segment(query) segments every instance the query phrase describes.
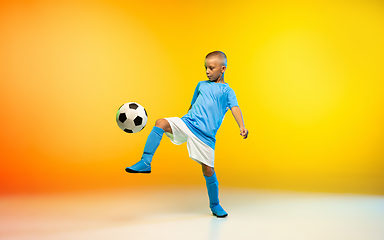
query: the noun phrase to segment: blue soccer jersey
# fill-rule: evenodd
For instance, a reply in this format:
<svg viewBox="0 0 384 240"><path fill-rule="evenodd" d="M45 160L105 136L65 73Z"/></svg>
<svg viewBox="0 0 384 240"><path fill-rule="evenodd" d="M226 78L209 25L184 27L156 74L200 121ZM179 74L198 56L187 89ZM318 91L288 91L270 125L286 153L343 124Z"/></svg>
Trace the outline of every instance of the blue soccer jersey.
<svg viewBox="0 0 384 240"><path fill-rule="evenodd" d="M190 130L194 134L201 140L209 146L215 149L216 135L217 131L221 125L226 112L233 107L238 105L237 99L234 91L229 87L228 83L216 83L208 80L206 81L200 81L197 86L194 93L191 104L192 106L188 113L181 118Z"/></svg>

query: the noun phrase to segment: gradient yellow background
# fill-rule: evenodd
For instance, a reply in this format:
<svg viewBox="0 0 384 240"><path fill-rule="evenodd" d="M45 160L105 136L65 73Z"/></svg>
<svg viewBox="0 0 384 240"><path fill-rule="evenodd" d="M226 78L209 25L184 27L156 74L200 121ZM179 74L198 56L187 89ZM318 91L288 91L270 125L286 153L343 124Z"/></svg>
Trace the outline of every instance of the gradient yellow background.
<svg viewBox="0 0 384 240"><path fill-rule="evenodd" d="M264 188L291 190L384 194L384 90L384 3L378 0L332 1L109 1L9 1L0 2L0 105L1 109L0 182L1 193L26 193L126 187L147 184L155 186L159 184L181 185L204 184L200 166L188 158L186 145L174 146L165 135L153 161L153 172L149 175L132 175L125 173L124 169L139 160L147 137L156 119L164 117L183 116L188 109L197 81L206 80L203 57L211 51L222 50L228 55L228 67L224 78L235 91L250 135L246 141L241 138L236 123L229 111L217 136L215 165L221 186ZM119 105L131 101L138 102L146 108L149 116L147 128L136 134L127 134L120 130L114 119Z"/></svg>

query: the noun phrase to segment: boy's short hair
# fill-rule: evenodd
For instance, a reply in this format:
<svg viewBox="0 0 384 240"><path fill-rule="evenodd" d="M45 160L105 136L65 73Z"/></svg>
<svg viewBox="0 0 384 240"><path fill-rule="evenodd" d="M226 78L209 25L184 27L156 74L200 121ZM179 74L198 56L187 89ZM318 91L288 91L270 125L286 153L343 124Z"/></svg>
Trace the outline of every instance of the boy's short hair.
<svg viewBox="0 0 384 240"><path fill-rule="evenodd" d="M227 58L225 54L221 51L213 51L206 55L205 59L212 57L217 57L222 60L222 66L227 66Z"/></svg>

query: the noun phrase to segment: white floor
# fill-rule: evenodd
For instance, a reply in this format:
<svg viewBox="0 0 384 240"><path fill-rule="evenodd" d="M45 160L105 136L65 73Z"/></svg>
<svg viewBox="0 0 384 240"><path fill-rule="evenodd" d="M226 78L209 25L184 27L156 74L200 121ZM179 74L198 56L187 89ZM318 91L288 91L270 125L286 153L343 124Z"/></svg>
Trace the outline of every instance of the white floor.
<svg viewBox="0 0 384 240"><path fill-rule="evenodd" d="M0 239L16 240L33 239L45 240L80 239L110 239L114 240L123 239L164 239L168 240L179 239L217 240L221 239L240 240L246 239L319 240L384 240L384 196L341 194L321 194L220 188L221 203L230 215L225 219L217 219L211 215L208 206L207 194L205 188L189 187L185 189L148 187L140 190L134 189L66 194L28 196L0 196Z"/></svg>

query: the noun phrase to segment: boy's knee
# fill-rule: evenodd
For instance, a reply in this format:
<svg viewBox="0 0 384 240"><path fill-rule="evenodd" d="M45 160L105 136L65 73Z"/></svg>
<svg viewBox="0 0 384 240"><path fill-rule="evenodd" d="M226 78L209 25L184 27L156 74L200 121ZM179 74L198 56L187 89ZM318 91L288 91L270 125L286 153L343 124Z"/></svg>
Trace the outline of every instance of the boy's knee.
<svg viewBox="0 0 384 240"><path fill-rule="evenodd" d="M156 127L160 127L164 125L163 122L163 121L167 121L164 119L157 119L155 123L155 124Z"/></svg>
<svg viewBox="0 0 384 240"><path fill-rule="evenodd" d="M169 124L167 120L163 118L159 119L157 119L155 123L155 126L161 128L166 132L171 132L171 129Z"/></svg>
<svg viewBox="0 0 384 240"><path fill-rule="evenodd" d="M202 165L203 175L209 177L213 175L214 173L214 168L211 167L204 164Z"/></svg>

